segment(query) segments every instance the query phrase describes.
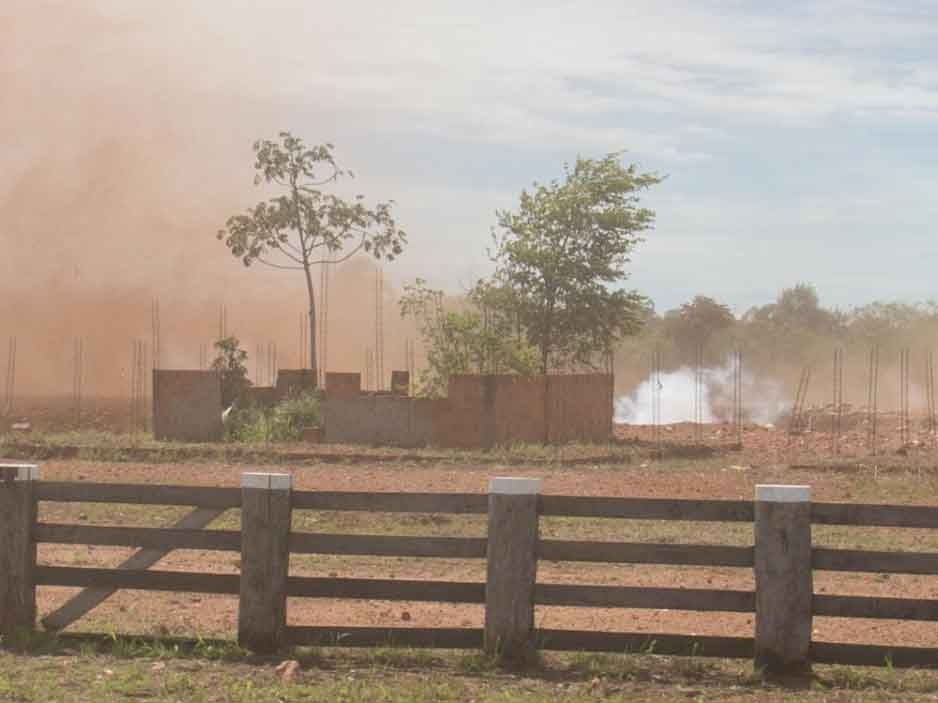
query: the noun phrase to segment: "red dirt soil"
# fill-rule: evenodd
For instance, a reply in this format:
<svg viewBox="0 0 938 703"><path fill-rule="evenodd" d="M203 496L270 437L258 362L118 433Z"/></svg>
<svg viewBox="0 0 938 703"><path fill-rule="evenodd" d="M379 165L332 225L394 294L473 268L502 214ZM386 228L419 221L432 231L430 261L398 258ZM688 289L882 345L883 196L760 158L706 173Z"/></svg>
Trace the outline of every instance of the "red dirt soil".
<svg viewBox="0 0 938 703"><path fill-rule="evenodd" d="M910 477L904 470L884 477L855 471L825 472L774 465L740 466L734 456L676 466L639 466L591 468L543 467L454 466L318 465L286 470L293 475L296 488L308 490L483 492L491 476L507 473L542 478L545 494L750 499L756 482L810 483L816 499L836 501L862 500L880 484L891 491ZM234 598L191 594L120 592L73 627L77 630L234 637L238 604ZM642 610L571 608L538 608L537 619L541 626L572 629L705 634L752 635L752 615ZM482 626L482 606L291 599L289 610L290 624L400 626ZM748 569L540 563L540 582L752 589L752 577ZM224 486L238 486L240 473L254 467L210 464L180 465L52 461L42 465L44 479ZM293 574L456 580L480 580L485 576L482 561L314 557L294 560ZM936 646L938 635L935 624L817 618L814 630L817 640ZM818 592L925 598L938 598L938 578L817 573L814 581ZM138 525L142 508L97 505L93 516L84 515L85 506L42 504L43 518L50 521ZM131 551L125 549L41 545L41 563L71 565L115 565ZM237 573L237 553L176 551L157 565L161 569ZM634 540L635 521L600 521L608 539ZM64 601L74 589L40 588L40 611L45 613ZM484 522L464 524L454 520L450 534L484 534ZM387 526L368 528L369 514L355 514L359 532L384 532ZM898 548L915 549L915 536L897 529ZM903 502L934 503L933 492L924 489ZM573 520L556 528L566 536L578 538ZM179 512L158 515L155 524L168 524ZM678 539L697 542L692 526ZM401 516L384 516L388 520L401 520Z"/></svg>

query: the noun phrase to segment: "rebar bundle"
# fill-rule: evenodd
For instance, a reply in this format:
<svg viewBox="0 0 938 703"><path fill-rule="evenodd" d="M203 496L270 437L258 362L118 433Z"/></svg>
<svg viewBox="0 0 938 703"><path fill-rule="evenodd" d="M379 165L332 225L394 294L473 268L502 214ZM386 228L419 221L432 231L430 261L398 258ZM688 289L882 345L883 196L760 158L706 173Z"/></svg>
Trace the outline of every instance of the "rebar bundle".
<svg viewBox="0 0 938 703"><path fill-rule="evenodd" d="M868 421L867 426L867 443L868 449L871 453L875 453L877 445L878 388L879 362L879 346L873 346L870 351L869 362L868 382L867 405Z"/></svg>
<svg viewBox="0 0 938 703"><path fill-rule="evenodd" d="M934 444L937 427L936 426L935 380L934 375L934 361L932 352L928 351L926 357L926 389L927 411L928 415L927 420L927 425L930 439L932 444Z"/></svg>
<svg viewBox="0 0 938 703"><path fill-rule="evenodd" d="M800 376L789 424L789 440L796 433L806 430L806 423L804 415L804 411L811 374L811 368L806 366L802 370Z"/></svg>
<svg viewBox="0 0 938 703"><path fill-rule="evenodd" d="M6 368L3 403L2 408L3 414L8 415L12 413L14 407L15 389L16 369L17 341L17 337L10 337L8 343L8 351L6 363Z"/></svg>
<svg viewBox="0 0 938 703"><path fill-rule="evenodd" d="M374 364L374 354L371 348L365 348L364 371L364 383L363 390L372 390L372 380Z"/></svg>
<svg viewBox="0 0 938 703"><path fill-rule="evenodd" d="M900 349L899 356L899 371L900 375L899 384L899 419L900 441L901 448L911 445L910 398L910 349Z"/></svg>
<svg viewBox="0 0 938 703"><path fill-rule="evenodd" d="M737 448L741 448L743 443L743 421L742 400L743 396L742 389L742 352L736 349L732 357L733 371L733 422Z"/></svg>
<svg viewBox="0 0 938 703"><path fill-rule="evenodd" d="M218 339L223 339L227 338L228 331L227 308L225 304L222 304L219 309L219 324Z"/></svg>
<svg viewBox="0 0 938 703"><path fill-rule="evenodd" d="M375 325L374 376L375 390L379 391L383 389L384 377L384 349L383 290L384 286L383 281L383 271L379 266L376 271L375 302Z"/></svg>
<svg viewBox="0 0 938 703"><path fill-rule="evenodd" d="M659 459L662 455L661 412L661 393L662 389L661 378L661 353L658 347L652 352L651 363L651 394L653 437L656 455Z"/></svg>
<svg viewBox="0 0 938 703"><path fill-rule="evenodd" d="M140 429L146 430L147 422L146 404L147 400L147 362L148 356L147 343L141 340L133 340L130 370L130 432L135 433Z"/></svg>
<svg viewBox="0 0 938 703"><path fill-rule="evenodd" d="M273 342L268 342L267 346L266 363L266 385L271 386L275 385L278 372L277 353L277 345Z"/></svg>
<svg viewBox="0 0 938 703"><path fill-rule="evenodd" d="M75 421L76 427L80 427L81 423L82 388L83 376L83 341L81 338L74 340L73 361L73 384L72 388L73 400L73 408L75 415Z"/></svg>
<svg viewBox="0 0 938 703"><path fill-rule="evenodd" d="M703 345L698 345L696 349L694 373L694 400L693 407L694 417L693 426L694 440L698 443L702 442L703 438L704 402L704 379L703 356Z"/></svg>
<svg viewBox="0 0 938 703"><path fill-rule="evenodd" d="M415 344L413 340L407 339L405 342L405 362L407 370L409 382L408 387L408 396L414 396L416 387L416 363Z"/></svg>
<svg viewBox="0 0 938 703"><path fill-rule="evenodd" d="M843 350L838 348L834 350L833 361L833 384L832 413L831 450L833 455L839 455L840 449L840 438L842 427L843 397Z"/></svg>
<svg viewBox="0 0 938 703"><path fill-rule="evenodd" d="M330 284L331 262L323 261L320 267L320 295L319 318L319 338L318 373L320 385L324 385L328 366L328 341Z"/></svg>
<svg viewBox="0 0 938 703"><path fill-rule="evenodd" d="M155 298L151 304L151 334L152 359L153 369L159 369L161 362L161 348L160 311L159 298Z"/></svg>

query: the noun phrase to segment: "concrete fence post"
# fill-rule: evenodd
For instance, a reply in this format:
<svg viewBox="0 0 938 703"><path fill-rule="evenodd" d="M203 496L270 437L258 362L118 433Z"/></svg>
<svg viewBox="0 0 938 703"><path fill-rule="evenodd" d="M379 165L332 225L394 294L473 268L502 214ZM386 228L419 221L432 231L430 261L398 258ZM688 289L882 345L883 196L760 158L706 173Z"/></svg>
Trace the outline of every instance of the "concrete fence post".
<svg viewBox="0 0 938 703"><path fill-rule="evenodd" d="M34 465L22 465L0 464L0 636L5 638L13 636L18 630L31 630L35 627L36 609L36 590L33 575L36 562L36 546L32 539L33 527L36 521L36 502L33 491L34 484L39 478L39 467Z"/></svg>
<svg viewBox="0 0 938 703"><path fill-rule="evenodd" d="M492 478L489 487L487 570L484 639L485 651L508 663L523 664L535 654L534 629L534 594L537 560L538 520L537 504L540 480L536 479L518 478Z"/></svg>
<svg viewBox="0 0 938 703"><path fill-rule="evenodd" d="M812 630L812 607L813 585L811 559L811 492L809 486L757 485L755 492L755 583L756 589L755 666L771 674L800 673L810 670L809 654Z"/></svg>
<svg viewBox="0 0 938 703"><path fill-rule="evenodd" d="M241 477L242 506L241 511L241 564L238 639L240 645L257 653L273 653L281 646L286 625L286 590L289 567L289 539L291 524L291 496L292 480L290 474L244 473Z"/></svg>

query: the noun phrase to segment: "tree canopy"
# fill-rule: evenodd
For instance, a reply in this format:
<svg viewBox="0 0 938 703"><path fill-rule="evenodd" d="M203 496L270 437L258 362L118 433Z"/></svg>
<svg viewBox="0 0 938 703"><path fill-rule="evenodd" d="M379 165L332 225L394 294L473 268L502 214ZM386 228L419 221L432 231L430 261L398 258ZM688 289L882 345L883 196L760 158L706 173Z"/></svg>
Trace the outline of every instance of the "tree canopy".
<svg viewBox="0 0 938 703"><path fill-rule="evenodd" d="M638 330L646 313L647 299L635 292L622 289L631 252L647 230L653 226L655 213L640 205L639 194L662 180L654 173L641 173L634 164L623 166L620 152L597 160L579 157L572 167L565 163L563 178L522 191L517 211L498 211L493 259L497 269L489 286L505 291L504 296L514 306L512 312L529 342L538 349L540 372L575 366L596 367L598 356L609 354L618 340Z"/></svg>
<svg viewBox="0 0 938 703"><path fill-rule="evenodd" d="M261 184L280 192L241 214L232 216L216 236L248 267L256 262L279 269L304 272L308 302L311 368L316 376L316 303L312 273L312 267L325 263L339 263L362 251L389 262L402 253L407 238L392 216L392 202L383 202L367 208L362 195L357 195L352 202L323 191L321 187L353 176L352 172L340 169L334 157L332 143L308 147L303 140L287 132L281 132L277 140L260 140L254 143L255 163L255 185Z"/></svg>

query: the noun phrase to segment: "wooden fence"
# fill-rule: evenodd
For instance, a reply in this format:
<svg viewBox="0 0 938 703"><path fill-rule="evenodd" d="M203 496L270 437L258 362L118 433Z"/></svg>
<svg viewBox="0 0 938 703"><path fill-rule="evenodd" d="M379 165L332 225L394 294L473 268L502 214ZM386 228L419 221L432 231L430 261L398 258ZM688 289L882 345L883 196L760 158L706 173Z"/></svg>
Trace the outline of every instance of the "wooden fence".
<svg viewBox="0 0 938 703"><path fill-rule="evenodd" d="M524 660L538 649L623 652L653 649L658 654L753 658L757 665L777 672L804 669L812 663L938 667L938 649L811 642L812 616L938 621L938 600L813 594L812 570L938 575L938 554L881 552L819 548L811 546L811 524L938 528L938 508L927 507L811 503L807 486L757 486L755 501L679 500L539 495L537 479L493 478L488 494L387 493L294 491L288 474L243 474L240 488L154 486L40 481L36 466L0 467L0 636L36 625L36 586L80 587L87 590L42 620L47 629L60 630L119 589L197 592L239 596L238 641L254 651L269 652L286 645L370 646L389 643L403 646L482 649L508 660ZM730 637L535 629L535 605L755 613L755 637ZM287 597L359 599L484 604L484 628L287 627ZM538 538L539 516L754 523L754 547L552 540ZM753 568L756 590L546 584L536 582L538 560ZM292 510L487 514L487 538L317 534L291 531ZM290 554L366 555L429 558L487 559L485 583L290 576ZM169 528L113 527L38 522L36 505L41 501L193 506L197 509ZM38 542L141 548L118 568L40 566L35 562ZM240 575L149 570L173 549L240 551ZM230 509L241 509L241 530L204 530L210 521Z"/></svg>

